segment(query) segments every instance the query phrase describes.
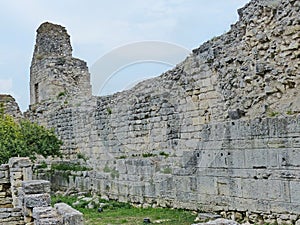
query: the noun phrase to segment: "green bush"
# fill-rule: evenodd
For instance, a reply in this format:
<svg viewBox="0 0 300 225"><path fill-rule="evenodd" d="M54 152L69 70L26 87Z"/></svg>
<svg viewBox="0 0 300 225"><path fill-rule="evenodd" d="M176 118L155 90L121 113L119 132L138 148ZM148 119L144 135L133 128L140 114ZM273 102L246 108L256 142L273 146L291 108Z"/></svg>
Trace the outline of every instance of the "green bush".
<svg viewBox="0 0 300 225"><path fill-rule="evenodd" d="M91 170L91 169L85 166L82 166L78 164L70 163L69 164L65 163L60 163L56 164L52 164L51 167L52 170L67 171L87 171Z"/></svg>
<svg viewBox="0 0 300 225"><path fill-rule="evenodd" d="M0 113L0 163L2 164L8 162L9 158L18 156L23 157L30 157L32 160L36 158L36 155L41 155L45 157L52 156L61 156L60 149L62 141L58 139L53 130L46 129L46 128L35 123L33 123L27 120L21 120L18 122L14 120L11 116L5 115L2 110Z"/></svg>

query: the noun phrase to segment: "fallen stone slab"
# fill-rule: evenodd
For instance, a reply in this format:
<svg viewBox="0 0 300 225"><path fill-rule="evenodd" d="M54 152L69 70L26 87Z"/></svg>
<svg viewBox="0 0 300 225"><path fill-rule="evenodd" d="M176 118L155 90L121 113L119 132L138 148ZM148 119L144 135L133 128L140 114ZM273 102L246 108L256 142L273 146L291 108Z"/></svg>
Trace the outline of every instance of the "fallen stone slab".
<svg viewBox="0 0 300 225"><path fill-rule="evenodd" d="M202 220L213 219L217 219L221 218L221 216L217 214L209 213L199 213L198 216L199 219Z"/></svg>
<svg viewBox="0 0 300 225"><path fill-rule="evenodd" d="M38 219L39 221L39 219L50 218L57 217L58 215L55 209L49 206L50 207L37 207L33 208L33 212L32 216L34 219Z"/></svg>
<svg viewBox="0 0 300 225"><path fill-rule="evenodd" d="M83 225L83 214L76 210L70 206L64 203L58 203L54 205L54 207L59 215L62 216L64 225Z"/></svg>
<svg viewBox="0 0 300 225"><path fill-rule="evenodd" d="M224 219L222 218L218 218L220 219L216 219L216 220L203 223L191 224L194 225L241 225L235 221L231 220Z"/></svg>

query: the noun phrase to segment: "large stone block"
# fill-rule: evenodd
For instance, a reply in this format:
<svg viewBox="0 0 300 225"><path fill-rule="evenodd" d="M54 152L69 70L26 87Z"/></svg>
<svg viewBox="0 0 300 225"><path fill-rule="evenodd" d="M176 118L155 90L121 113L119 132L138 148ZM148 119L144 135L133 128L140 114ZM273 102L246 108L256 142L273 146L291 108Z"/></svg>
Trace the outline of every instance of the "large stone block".
<svg viewBox="0 0 300 225"><path fill-rule="evenodd" d="M199 176L198 178L197 176L197 181L198 193L207 194L216 195L217 193L217 187L216 178L212 176Z"/></svg>
<svg viewBox="0 0 300 225"><path fill-rule="evenodd" d="M35 219L49 218L56 217L58 216L56 211L53 209L55 208L53 208L49 206L50 207L34 207L32 213L32 217Z"/></svg>
<svg viewBox="0 0 300 225"><path fill-rule="evenodd" d="M56 209L57 213L63 217L63 224L66 225L83 225L83 214L64 203L58 203L54 205L55 209Z"/></svg>
<svg viewBox="0 0 300 225"><path fill-rule="evenodd" d="M39 219L34 221L34 225L63 225L66 223L63 223L63 219L60 217L57 217L53 218L47 218Z"/></svg>
<svg viewBox="0 0 300 225"><path fill-rule="evenodd" d="M22 187L25 194L35 194L50 193L50 182L45 180L31 180L29 181L23 181L22 183Z"/></svg>
<svg viewBox="0 0 300 225"><path fill-rule="evenodd" d="M30 167L32 164L29 158L25 157L13 157L15 158L10 158L9 161L9 167L11 168L15 168Z"/></svg>
<svg viewBox="0 0 300 225"><path fill-rule="evenodd" d="M300 204L300 181L291 181L290 183L291 197L291 201L292 203L296 203Z"/></svg>
<svg viewBox="0 0 300 225"><path fill-rule="evenodd" d="M51 198L50 200L50 195L47 193L43 193L45 194L35 194L25 195L24 198L24 203L25 207L31 208L38 207L45 207L50 206Z"/></svg>

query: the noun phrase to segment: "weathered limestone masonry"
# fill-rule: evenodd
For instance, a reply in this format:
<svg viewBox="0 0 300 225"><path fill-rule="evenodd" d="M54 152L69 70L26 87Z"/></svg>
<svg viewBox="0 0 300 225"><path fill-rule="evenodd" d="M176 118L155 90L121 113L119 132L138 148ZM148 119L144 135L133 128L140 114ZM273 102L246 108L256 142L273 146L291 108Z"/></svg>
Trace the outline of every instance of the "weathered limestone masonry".
<svg viewBox="0 0 300 225"><path fill-rule="evenodd" d="M71 96L75 98L82 96L91 96L91 88L88 69L86 63L83 61L72 57L72 48L70 44L70 38L65 29L61 26L48 23L44 23L38 28L37 45L35 46L34 53L30 70L30 101L31 105L53 98L58 98L64 96Z"/></svg>
<svg viewBox="0 0 300 225"><path fill-rule="evenodd" d="M4 113L7 114L11 115L15 118L21 118L23 116L21 111L20 110L18 105L14 98L10 95L6 95L0 94L0 110L3 106Z"/></svg>
<svg viewBox="0 0 300 225"><path fill-rule="evenodd" d="M50 182L43 180L32 180L32 164L29 158L11 158L8 164L4 164L0 166L0 224L7 225L47 225L51 224L62 225L71 225L69 224L83 225L83 217L81 213L67 205L63 203L55 204L54 209L50 205Z"/></svg>
<svg viewBox="0 0 300 225"><path fill-rule="evenodd" d="M84 154L87 159L86 163L92 170L72 174L65 184L124 201L192 209L234 212L252 222L261 220L294 223L300 213L300 116L299 86L300 76L299 70L300 58L300 0L253 0L243 8L238 10L240 17L239 21L231 27L230 31L205 43L193 51L189 57L173 69L156 78L142 82L130 90L104 97L90 96L89 75L86 67L81 74L82 82L73 82L73 68L67 60L57 61L61 58L67 59L71 58L69 37L64 28L48 23L43 25L38 29L36 45L31 68L31 110L26 113L27 117L54 128L65 142L63 150L70 159L76 159L76 153ZM70 93L76 93L80 98L71 98L60 93L64 90ZM48 49L42 59L38 59L39 49ZM70 71L70 73L62 73L56 78L57 71ZM43 77L43 81L37 81L37 77ZM43 34L47 39L40 39ZM54 85L56 81L62 85Z"/></svg>

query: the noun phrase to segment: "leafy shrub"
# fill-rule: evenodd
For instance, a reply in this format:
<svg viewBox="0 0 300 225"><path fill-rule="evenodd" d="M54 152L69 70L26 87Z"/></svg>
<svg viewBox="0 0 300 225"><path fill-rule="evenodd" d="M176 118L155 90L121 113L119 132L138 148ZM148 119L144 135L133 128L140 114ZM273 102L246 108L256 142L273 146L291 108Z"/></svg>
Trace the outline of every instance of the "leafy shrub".
<svg viewBox="0 0 300 225"><path fill-rule="evenodd" d="M85 166L82 166L78 164L70 163L66 164L68 163L60 163L56 164L52 164L51 167L52 170L67 171L87 171L91 170L91 169Z"/></svg>
<svg viewBox="0 0 300 225"><path fill-rule="evenodd" d="M23 157L30 157L32 160L36 158L36 155L41 155L45 157L52 156L61 156L60 148L62 144L62 141L58 139L53 130L46 129L45 127L41 126L36 123L33 123L27 120L21 120L18 122L13 119L13 117L6 115L1 110L0 115L0 163L7 163L9 158L18 156Z"/></svg>

